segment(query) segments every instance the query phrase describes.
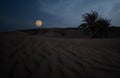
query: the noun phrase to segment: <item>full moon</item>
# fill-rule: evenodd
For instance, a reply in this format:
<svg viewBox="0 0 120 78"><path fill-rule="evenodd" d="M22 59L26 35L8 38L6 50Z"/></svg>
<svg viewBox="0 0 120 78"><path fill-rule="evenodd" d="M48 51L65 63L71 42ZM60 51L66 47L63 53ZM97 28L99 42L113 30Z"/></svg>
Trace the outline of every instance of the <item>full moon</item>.
<svg viewBox="0 0 120 78"><path fill-rule="evenodd" d="M36 20L35 24L37 27L41 27L42 25L42 21L40 20Z"/></svg>

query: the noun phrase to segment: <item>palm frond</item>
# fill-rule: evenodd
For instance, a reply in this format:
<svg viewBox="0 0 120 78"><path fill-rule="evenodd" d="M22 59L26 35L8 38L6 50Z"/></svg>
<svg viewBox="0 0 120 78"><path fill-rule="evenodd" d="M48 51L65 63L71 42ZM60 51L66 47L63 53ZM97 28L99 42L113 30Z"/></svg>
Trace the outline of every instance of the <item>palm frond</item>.
<svg viewBox="0 0 120 78"><path fill-rule="evenodd" d="M86 13L82 16L83 20L83 22L90 24L94 24L99 17L98 13L95 11L91 11L91 13Z"/></svg>

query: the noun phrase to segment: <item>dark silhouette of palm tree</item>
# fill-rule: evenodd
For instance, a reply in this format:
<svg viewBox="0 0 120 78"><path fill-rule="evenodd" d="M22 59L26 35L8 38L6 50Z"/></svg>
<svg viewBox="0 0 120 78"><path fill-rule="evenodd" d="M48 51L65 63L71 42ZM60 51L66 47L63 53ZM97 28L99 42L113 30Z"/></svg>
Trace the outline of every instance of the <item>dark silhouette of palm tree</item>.
<svg viewBox="0 0 120 78"><path fill-rule="evenodd" d="M82 18L84 19L82 21L84 22L79 26L84 26L88 27L91 31L92 33L92 37L102 37L104 31L104 34L106 32L107 34L107 28L109 27L110 23L110 21L104 18L100 18L102 17L98 15L98 12L94 11L89 12L91 13L85 13Z"/></svg>
<svg viewBox="0 0 120 78"><path fill-rule="evenodd" d="M97 33L100 38L103 37L107 37L108 33L108 29L111 23L111 20L109 20L104 18L100 18L96 21L96 25L98 29L97 32L99 33Z"/></svg>
<svg viewBox="0 0 120 78"><path fill-rule="evenodd" d="M96 29L96 25L95 24L99 17L97 12L95 11L90 12L92 13L85 13L82 18L84 19L82 20L85 24L86 22L87 27L91 29L90 30L92 31L93 36L91 37L96 37L97 35L95 31Z"/></svg>

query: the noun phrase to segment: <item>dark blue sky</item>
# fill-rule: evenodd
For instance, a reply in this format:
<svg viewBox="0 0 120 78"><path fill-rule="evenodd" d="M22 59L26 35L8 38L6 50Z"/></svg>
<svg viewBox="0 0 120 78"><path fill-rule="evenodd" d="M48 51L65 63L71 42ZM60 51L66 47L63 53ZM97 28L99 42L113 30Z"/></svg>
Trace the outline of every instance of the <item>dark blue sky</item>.
<svg viewBox="0 0 120 78"><path fill-rule="evenodd" d="M81 25L82 18L81 18L84 13L92 11L97 11L100 15L104 17L112 20L112 25L116 26L120 26L120 6L120 1L118 0L4 0L0 1L0 31L18 30L25 29L29 29L36 28L34 24L35 20L39 19L43 21L43 26L41 27L45 28L47 27L49 28L54 27L58 28L59 27L77 27L80 23Z"/></svg>

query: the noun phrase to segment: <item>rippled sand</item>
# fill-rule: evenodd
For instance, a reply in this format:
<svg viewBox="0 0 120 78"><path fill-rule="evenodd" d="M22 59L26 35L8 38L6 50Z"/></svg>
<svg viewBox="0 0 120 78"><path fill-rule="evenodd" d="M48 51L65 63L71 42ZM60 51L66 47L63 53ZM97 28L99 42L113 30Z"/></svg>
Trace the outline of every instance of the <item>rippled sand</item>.
<svg viewBox="0 0 120 78"><path fill-rule="evenodd" d="M5 33L7 34L1 33L0 36L0 71L1 73L0 78L120 78L120 40L118 39L77 39L57 38L52 38L36 36L32 36L22 33L17 32L15 33Z"/></svg>

